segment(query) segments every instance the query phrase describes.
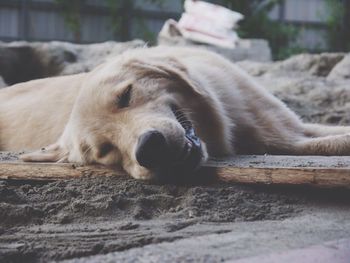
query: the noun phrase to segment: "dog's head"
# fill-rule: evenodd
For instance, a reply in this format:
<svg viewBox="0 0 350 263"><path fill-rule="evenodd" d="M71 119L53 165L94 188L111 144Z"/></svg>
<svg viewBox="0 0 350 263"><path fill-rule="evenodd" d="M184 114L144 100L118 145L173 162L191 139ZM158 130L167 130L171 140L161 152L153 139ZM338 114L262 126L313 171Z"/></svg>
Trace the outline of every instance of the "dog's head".
<svg viewBox="0 0 350 263"><path fill-rule="evenodd" d="M63 134L57 143L32 154L25 155L22 159L30 161L64 161L86 163L95 163L113 166L119 166L132 176L139 179L149 179L159 175L164 176L175 171L182 172L195 170L207 157L206 147L196 134L195 112L191 105L199 104L203 96L197 86L190 77L185 67L175 59L129 59L104 64L87 75L82 85L81 92L77 98L69 120Z"/></svg>

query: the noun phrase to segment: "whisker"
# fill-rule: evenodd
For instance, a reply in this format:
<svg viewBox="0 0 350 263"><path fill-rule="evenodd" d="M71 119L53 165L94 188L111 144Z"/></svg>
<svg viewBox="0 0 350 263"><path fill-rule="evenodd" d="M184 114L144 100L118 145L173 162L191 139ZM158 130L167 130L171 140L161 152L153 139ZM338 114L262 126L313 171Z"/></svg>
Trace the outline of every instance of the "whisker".
<svg viewBox="0 0 350 263"><path fill-rule="evenodd" d="M84 152L82 154L82 160L85 162L87 162L87 158L88 160L87 156L90 151L91 153L92 147L92 145L88 145L88 146Z"/></svg>
<svg viewBox="0 0 350 263"><path fill-rule="evenodd" d="M57 161L55 162L58 163L63 163L68 161L68 158L67 158L69 154L69 153L70 152L66 151L59 154L60 159Z"/></svg>

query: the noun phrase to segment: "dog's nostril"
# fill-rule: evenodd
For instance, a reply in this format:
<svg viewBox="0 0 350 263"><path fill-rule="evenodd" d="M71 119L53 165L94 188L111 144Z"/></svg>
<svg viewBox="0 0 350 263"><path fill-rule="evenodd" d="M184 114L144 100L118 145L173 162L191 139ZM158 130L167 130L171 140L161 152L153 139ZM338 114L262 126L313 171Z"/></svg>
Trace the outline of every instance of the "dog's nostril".
<svg viewBox="0 0 350 263"><path fill-rule="evenodd" d="M168 156L168 145L166 140L163 134L157 131L150 131L143 134L139 139L136 151L136 158L139 164L144 167L151 169L156 168L162 165Z"/></svg>

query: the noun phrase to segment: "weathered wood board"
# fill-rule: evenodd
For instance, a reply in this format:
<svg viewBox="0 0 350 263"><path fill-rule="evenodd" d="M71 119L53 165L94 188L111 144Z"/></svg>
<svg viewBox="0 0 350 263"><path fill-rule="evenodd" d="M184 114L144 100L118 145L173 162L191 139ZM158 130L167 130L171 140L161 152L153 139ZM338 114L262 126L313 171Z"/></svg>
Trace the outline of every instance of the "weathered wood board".
<svg viewBox="0 0 350 263"><path fill-rule="evenodd" d="M329 157L319 156L297 156L247 155L245 156L236 156L229 159L215 160L210 160L205 166L209 168L215 168L218 179L228 182L244 183L277 184L310 185L321 187L343 187L350 188L350 157L336 156ZM34 180L54 180L76 178L87 175L104 176L110 176L123 175L123 172L114 170L110 168L96 165L92 166L84 166L76 164L58 163L27 163L17 160L15 155L6 154L7 158L0 158L0 179L4 179L23 180L27 179ZM6 156L3 152L1 156Z"/></svg>
<svg viewBox="0 0 350 263"><path fill-rule="evenodd" d="M207 166L212 167L217 167L217 174L220 179L228 182L249 183L276 184L307 185L322 187L343 187L350 188L350 157L346 156L297 156L248 155L244 156L238 156L224 160L212 160L208 162Z"/></svg>

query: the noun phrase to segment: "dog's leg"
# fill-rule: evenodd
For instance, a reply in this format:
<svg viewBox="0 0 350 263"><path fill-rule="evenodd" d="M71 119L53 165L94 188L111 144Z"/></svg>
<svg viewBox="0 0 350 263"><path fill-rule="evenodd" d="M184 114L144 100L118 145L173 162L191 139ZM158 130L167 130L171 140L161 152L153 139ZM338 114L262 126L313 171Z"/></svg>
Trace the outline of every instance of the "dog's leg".
<svg viewBox="0 0 350 263"><path fill-rule="evenodd" d="M306 123L308 124L303 124L304 130L304 134L309 137L322 137L332 135L339 135L350 134L350 126L334 126L318 124Z"/></svg>
<svg viewBox="0 0 350 263"><path fill-rule="evenodd" d="M263 140L266 146L266 152L272 154L310 155L350 155L350 127L344 126L331 126L316 124L301 124L299 127L300 130L289 126L284 129L277 130L273 129L267 137L266 133Z"/></svg>
<svg viewBox="0 0 350 263"><path fill-rule="evenodd" d="M350 155L350 133L348 134L336 135L332 135L321 137L313 138L307 137L301 138L297 140L291 149L292 154L303 155Z"/></svg>

